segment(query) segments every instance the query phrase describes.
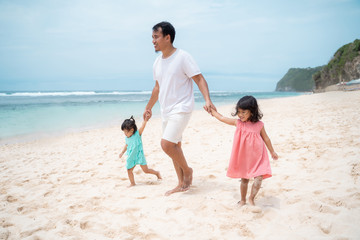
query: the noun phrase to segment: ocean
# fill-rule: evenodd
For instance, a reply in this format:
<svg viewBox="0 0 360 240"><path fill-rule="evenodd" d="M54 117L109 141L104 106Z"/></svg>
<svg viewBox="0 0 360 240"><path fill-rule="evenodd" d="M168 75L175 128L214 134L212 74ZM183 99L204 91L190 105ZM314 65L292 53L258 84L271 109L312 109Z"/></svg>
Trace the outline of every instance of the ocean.
<svg viewBox="0 0 360 240"><path fill-rule="evenodd" d="M120 125L125 118L129 118L132 114L135 118L140 118L151 95L151 91L50 91L46 92L0 92L0 142L5 143L11 140L32 137L36 137L69 132L85 130L100 127ZM239 98L246 95L252 95L258 99L280 98L301 95L307 93L289 92L253 92L219 91L212 91L210 94L213 102L216 106L228 104L236 104ZM201 109L204 103L201 93L195 90L195 109ZM159 116L160 112L158 102L153 109L153 116Z"/></svg>

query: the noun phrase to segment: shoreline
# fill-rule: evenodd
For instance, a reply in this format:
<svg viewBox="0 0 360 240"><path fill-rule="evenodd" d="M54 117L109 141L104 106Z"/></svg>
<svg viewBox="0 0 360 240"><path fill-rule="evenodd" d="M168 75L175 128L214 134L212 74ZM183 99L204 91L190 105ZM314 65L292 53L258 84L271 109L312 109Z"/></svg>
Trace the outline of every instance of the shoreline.
<svg viewBox="0 0 360 240"><path fill-rule="evenodd" d="M274 99L259 99L259 104L266 130L279 157L277 161L270 160L273 177L264 180L255 202L258 207L238 207L236 203L240 200L239 180L225 177L232 146L234 127L222 124L203 110L194 111L183 137L183 149L189 165L194 171L193 184L189 191L165 197L164 193L176 185L176 177L171 160L161 151L161 118L150 119L143 134L144 153L149 167L161 172L163 180L157 182L156 177L143 173L138 166L134 171L136 186L130 189L124 159L119 159L118 155L125 143L124 136L119 127L98 129L30 142L0 146L0 238L9 239L133 239L236 239L288 239L356 239L360 237L360 231L354 223L360 222L360 164L359 160L360 138L360 126L356 124L360 116L360 91L346 92L339 91ZM230 117L236 103L218 107L219 113Z"/></svg>
<svg viewBox="0 0 360 240"><path fill-rule="evenodd" d="M355 84L347 85L344 83L342 84L336 84L325 87L324 89L316 90L315 93L320 93L334 91L359 91L360 89L360 84Z"/></svg>
<svg viewBox="0 0 360 240"><path fill-rule="evenodd" d="M95 124L75 127L69 127L65 129L53 130L49 130L42 132L38 131L36 132L16 135L3 137L0 137L0 146L5 145L23 143L27 143L35 141L50 139L58 137L63 137L69 135L90 131L100 129L115 128L113 127L121 126L121 119L113 119L113 120ZM203 111L202 106L203 103L195 102L194 112L199 111ZM215 106L230 106L234 105L235 107L236 102L232 103L222 102L217 102ZM160 109L154 109L153 119L161 118L160 113ZM283 96L279 97L259 99L262 100L279 99L286 98L297 97L295 96ZM143 121L139 117L143 114L140 113L134 116L137 121ZM311 92L304 92L301 94L296 96L309 95L314 94ZM158 104L156 104L155 107L159 108ZM251 92L248 93L251 95Z"/></svg>

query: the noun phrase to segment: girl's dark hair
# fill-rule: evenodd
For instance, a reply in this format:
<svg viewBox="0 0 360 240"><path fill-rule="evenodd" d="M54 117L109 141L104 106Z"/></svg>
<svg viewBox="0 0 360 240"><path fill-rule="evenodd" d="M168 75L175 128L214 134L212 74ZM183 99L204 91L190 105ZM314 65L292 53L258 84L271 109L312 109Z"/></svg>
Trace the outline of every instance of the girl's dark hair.
<svg viewBox="0 0 360 240"><path fill-rule="evenodd" d="M235 108L235 113L231 115L233 116L237 116L239 109L248 110L252 113L251 114L250 119L249 117L250 122L258 122L263 116L258 106L257 101L253 96L243 96L238 102Z"/></svg>
<svg viewBox="0 0 360 240"><path fill-rule="evenodd" d="M121 130L123 131L124 130L131 131L129 130L134 129L134 134L137 130L137 127L135 123L135 118L134 120L133 116L131 116L130 119L125 119L121 126Z"/></svg>

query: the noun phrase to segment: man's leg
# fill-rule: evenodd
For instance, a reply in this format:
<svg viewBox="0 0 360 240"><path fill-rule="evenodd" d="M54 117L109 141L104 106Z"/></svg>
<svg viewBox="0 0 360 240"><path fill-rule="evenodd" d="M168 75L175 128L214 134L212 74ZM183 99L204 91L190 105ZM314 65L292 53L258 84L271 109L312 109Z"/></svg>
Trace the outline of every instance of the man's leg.
<svg viewBox="0 0 360 240"><path fill-rule="evenodd" d="M178 177L178 186L171 190L166 193L166 195L169 195L173 193L181 191L185 191L189 189L192 181L192 169L188 166L181 147L181 142L180 142L176 144L171 142L164 139L161 140L161 145L164 152L172 159L176 173Z"/></svg>

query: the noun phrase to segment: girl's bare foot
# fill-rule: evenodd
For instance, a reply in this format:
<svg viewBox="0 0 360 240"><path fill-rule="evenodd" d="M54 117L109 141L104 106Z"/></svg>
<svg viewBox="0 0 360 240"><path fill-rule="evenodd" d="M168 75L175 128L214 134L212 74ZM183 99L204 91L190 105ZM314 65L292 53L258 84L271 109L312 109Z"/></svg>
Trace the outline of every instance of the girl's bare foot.
<svg viewBox="0 0 360 240"><path fill-rule="evenodd" d="M133 187L137 184L129 184L131 185L127 186L128 188Z"/></svg>
<svg viewBox="0 0 360 240"><path fill-rule="evenodd" d="M242 200L237 203L240 207L241 207L245 205L246 205L246 201L242 201Z"/></svg>
<svg viewBox="0 0 360 240"><path fill-rule="evenodd" d="M158 180L162 180L162 178L159 171L156 173L156 175L158 179Z"/></svg>
<svg viewBox="0 0 360 240"><path fill-rule="evenodd" d="M179 185L173 189L166 192L165 195L166 196L168 196L174 193L178 192L182 192L183 190L182 191L182 187L183 186Z"/></svg>
<svg viewBox="0 0 360 240"><path fill-rule="evenodd" d="M249 198L249 203L251 206L255 206L254 199Z"/></svg>

